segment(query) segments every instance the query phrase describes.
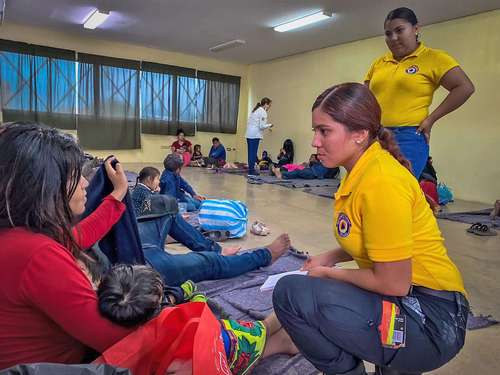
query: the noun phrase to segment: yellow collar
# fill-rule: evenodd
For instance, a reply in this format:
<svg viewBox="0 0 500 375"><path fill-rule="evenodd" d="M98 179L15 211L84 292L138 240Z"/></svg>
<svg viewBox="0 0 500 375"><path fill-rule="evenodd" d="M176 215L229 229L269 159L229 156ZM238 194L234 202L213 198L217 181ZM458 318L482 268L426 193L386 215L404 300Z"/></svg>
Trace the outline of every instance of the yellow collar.
<svg viewBox="0 0 500 375"><path fill-rule="evenodd" d="M335 199L342 197L349 196L352 191L352 185L357 179L360 174L364 170L366 165L383 150L379 142L375 141L370 145L356 162L353 168L343 179L339 189L335 194Z"/></svg>
<svg viewBox="0 0 500 375"><path fill-rule="evenodd" d="M396 60L393 55L390 51L384 56L384 61L389 62L400 63L408 59L413 57L417 57L427 50L427 47L422 43L424 42L419 42L419 45L415 51L414 51L410 54L406 56L399 61Z"/></svg>

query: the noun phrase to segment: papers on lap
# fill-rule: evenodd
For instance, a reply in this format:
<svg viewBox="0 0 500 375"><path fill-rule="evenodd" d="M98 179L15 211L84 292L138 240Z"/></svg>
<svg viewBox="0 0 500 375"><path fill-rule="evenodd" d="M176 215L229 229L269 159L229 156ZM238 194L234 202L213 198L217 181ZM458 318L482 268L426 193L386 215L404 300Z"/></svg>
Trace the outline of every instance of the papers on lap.
<svg viewBox="0 0 500 375"><path fill-rule="evenodd" d="M298 270L294 271L291 271L277 274L269 276L264 283L260 288L260 292L273 290L278 280L285 276L290 275L296 274L301 275L305 275L309 272L305 271Z"/></svg>

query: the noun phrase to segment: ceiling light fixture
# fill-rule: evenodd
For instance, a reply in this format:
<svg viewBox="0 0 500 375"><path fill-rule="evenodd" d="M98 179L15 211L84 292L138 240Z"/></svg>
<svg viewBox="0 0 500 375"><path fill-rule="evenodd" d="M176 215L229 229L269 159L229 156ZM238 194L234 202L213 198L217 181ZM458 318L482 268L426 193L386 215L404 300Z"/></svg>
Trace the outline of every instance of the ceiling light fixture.
<svg viewBox="0 0 500 375"><path fill-rule="evenodd" d="M101 25L109 16L109 12L101 12L97 9L95 9L89 16L82 26L87 29L94 29Z"/></svg>
<svg viewBox="0 0 500 375"><path fill-rule="evenodd" d="M237 39L229 41L228 41L209 48L210 51L215 53L224 50L236 47L245 44L246 42L245 40Z"/></svg>
<svg viewBox="0 0 500 375"><path fill-rule="evenodd" d="M331 12L321 11L287 22L282 24L274 27L274 30L278 32L284 32L292 30L314 23L333 17Z"/></svg>

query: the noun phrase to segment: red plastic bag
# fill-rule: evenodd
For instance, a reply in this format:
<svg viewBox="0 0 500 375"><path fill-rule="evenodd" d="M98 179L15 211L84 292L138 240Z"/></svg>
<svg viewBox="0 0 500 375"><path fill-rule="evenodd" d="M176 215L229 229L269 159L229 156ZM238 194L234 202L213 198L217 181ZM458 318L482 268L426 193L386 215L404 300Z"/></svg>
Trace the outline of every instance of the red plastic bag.
<svg viewBox="0 0 500 375"><path fill-rule="evenodd" d="M134 375L163 375L174 360L192 360L192 375L231 375L222 341L220 324L204 302L182 304L175 307L164 309L160 315L139 328L104 352L94 363L104 363L130 369Z"/></svg>

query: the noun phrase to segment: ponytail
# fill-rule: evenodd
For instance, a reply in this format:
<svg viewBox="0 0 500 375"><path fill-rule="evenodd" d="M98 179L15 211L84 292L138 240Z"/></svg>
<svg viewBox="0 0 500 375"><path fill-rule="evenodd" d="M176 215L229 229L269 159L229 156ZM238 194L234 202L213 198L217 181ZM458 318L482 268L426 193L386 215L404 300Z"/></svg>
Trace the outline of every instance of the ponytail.
<svg viewBox="0 0 500 375"><path fill-rule="evenodd" d="M402 153L398 145L395 140L394 136L391 131L387 129L382 126L380 126L376 137L383 149L387 150L397 161L411 172L412 172L411 162L405 158Z"/></svg>
<svg viewBox="0 0 500 375"><path fill-rule="evenodd" d="M272 100L269 98L265 97L263 98L262 98L260 102L258 102L252 111L252 113L256 111L259 108L267 104L267 105L271 104Z"/></svg>

